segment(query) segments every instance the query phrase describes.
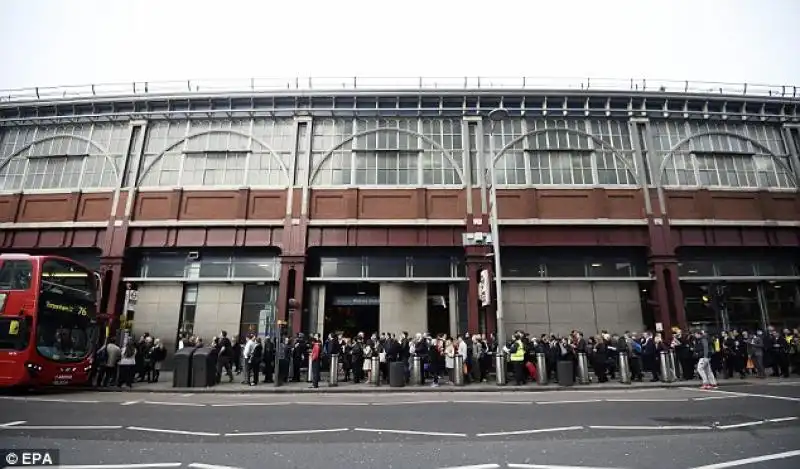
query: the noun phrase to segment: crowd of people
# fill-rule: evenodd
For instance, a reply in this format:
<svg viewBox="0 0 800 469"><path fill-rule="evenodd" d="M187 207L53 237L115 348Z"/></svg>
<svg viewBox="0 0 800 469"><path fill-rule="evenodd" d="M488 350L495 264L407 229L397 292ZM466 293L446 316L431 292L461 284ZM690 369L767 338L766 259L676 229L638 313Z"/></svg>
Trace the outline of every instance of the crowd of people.
<svg viewBox="0 0 800 469"><path fill-rule="evenodd" d="M167 357L167 351L159 339L155 339L146 333L137 339L130 337L124 341L122 347L118 346L116 337L108 337L105 342L95 353L95 358L93 362L93 371L94 375L92 381L97 387L105 387L112 386L132 388L134 381L151 383L158 382L162 365Z"/></svg>
<svg viewBox="0 0 800 469"><path fill-rule="evenodd" d="M216 379L219 384L225 374L230 382L243 373L242 384L273 383L276 365L281 382L306 382L307 367L311 368L311 387L318 387L322 371L330 370L333 355L337 357L339 381L360 383L375 379L388 383L390 363L403 362L406 380L410 380L413 357L418 357L423 368L422 381L435 387L444 382L456 382L456 373L461 373L465 383L487 382L494 368L499 345L507 359L513 382L519 386L537 379L536 366L544 359L545 369L540 373L549 381L559 382L558 362L570 362L573 375L569 381L577 374L579 355L584 354L597 382L613 381L619 373L619 355L624 352L628 358L630 376L633 381L644 381L646 374L652 382L661 380L661 352L674 352L676 377L688 381L699 378L704 388L716 387L718 377L730 378L752 376L764 379L770 369L772 376L789 377L792 373L800 375L800 333L796 330L770 328L765 331L725 331L718 334L708 334L701 330L690 332L673 329L668 341L658 332L612 334L606 331L587 338L578 330L567 335L543 334L537 337L517 330L504 345L498 344L494 335L465 334L452 337L446 334L410 333L330 334L324 339L318 334L307 336L301 332L292 338L284 337L276 347L275 341L252 334L231 340L224 330L209 343L218 351ZM134 380L156 382L167 351L158 340L145 333L137 340L130 339L120 350L112 337L97 351L96 386L132 386ZM179 338L177 348L206 346L201 338L183 335ZM378 357L378 368L373 370L373 357ZM461 369L457 369L457 356L461 358Z"/></svg>

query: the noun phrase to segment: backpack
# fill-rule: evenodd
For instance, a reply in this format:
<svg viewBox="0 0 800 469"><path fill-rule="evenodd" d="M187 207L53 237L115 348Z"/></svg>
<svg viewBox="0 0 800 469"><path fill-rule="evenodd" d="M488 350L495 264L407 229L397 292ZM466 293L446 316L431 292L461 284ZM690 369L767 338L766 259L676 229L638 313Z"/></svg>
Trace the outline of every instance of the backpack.
<svg viewBox="0 0 800 469"><path fill-rule="evenodd" d="M642 347L640 343L636 341L633 341L632 343L634 351L637 353L641 353L642 351Z"/></svg>

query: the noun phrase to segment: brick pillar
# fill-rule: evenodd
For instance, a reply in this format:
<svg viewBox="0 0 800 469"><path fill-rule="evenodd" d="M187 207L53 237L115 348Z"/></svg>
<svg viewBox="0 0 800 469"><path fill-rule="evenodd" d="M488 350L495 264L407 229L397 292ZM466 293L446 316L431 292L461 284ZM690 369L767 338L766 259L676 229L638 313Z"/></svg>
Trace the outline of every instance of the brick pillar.
<svg viewBox="0 0 800 469"><path fill-rule="evenodd" d="M100 263L100 271L103 281L101 288L108 282L109 288L107 292L103 292L108 296L104 299L105 309L98 312L99 320L105 325L109 325L112 333L119 324L119 314L123 297L120 293L123 289L121 285L122 279L122 271L123 257L102 257ZM105 280L106 276L111 276L111 281Z"/></svg>
<svg viewBox="0 0 800 469"><path fill-rule="evenodd" d="M648 262L651 271L655 279L655 299L657 304L656 319L664 325L665 330L669 330L672 326L677 325L682 329L686 329L686 320L681 287L679 279L677 266L678 262L671 236L669 221L666 215L658 218L650 217L648 227L650 238L650 246Z"/></svg>
<svg viewBox="0 0 800 469"><path fill-rule="evenodd" d="M280 270L279 289L277 311L278 319L285 321L289 321L289 300L294 298L297 302L297 308L292 314L290 327L293 333L302 332L302 319L304 304L304 278L305 256L281 256L280 261ZM294 282L292 283L290 278L292 270L294 273Z"/></svg>
<svg viewBox="0 0 800 469"><path fill-rule="evenodd" d="M476 333L480 332L480 310L482 307L480 303L478 287L479 277L481 270L487 269L492 273L492 267L491 258L487 257L488 248L481 246L472 246L467 248L466 264L468 279L468 291L467 306L468 332L472 333ZM487 332L494 332L494 317L495 311L494 304L486 309L486 324Z"/></svg>

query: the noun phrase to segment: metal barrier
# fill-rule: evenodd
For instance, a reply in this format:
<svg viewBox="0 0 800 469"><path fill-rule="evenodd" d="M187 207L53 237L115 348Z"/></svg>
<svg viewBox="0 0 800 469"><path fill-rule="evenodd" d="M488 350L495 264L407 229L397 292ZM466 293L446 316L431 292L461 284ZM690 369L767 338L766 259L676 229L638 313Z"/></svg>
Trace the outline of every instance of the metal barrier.
<svg viewBox="0 0 800 469"><path fill-rule="evenodd" d="M671 349L668 354L670 366L670 371L671 375L670 378L670 382L674 382L678 381L677 364L676 356L675 351Z"/></svg>
<svg viewBox="0 0 800 469"><path fill-rule="evenodd" d="M499 349L495 359L496 375L496 379L497 385L502 386L507 385L507 375L506 371L507 365L505 354Z"/></svg>
<svg viewBox="0 0 800 469"><path fill-rule="evenodd" d="M370 384L377 386L380 386L380 360L379 356L373 356L371 359L371 367Z"/></svg>
<svg viewBox="0 0 800 469"><path fill-rule="evenodd" d="M590 384L590 380L588 362L587 354L582 352L578 353L577 373L578 383L583 385Z"/></svg>
<svg viewBox="0 0 800 469"><path fill-rule="evenodd" d="M453 380L453 384L456 386L463 386L464 382L463 357L457 353L454 357Z"/></svg>
<svg viewBox="0 0 800 469"><path fill-rule="evenodd" d="M545 353L536 353L536 368L537 374L536 378L539 385L546 385L548 381L548 377L546 357Z"/></svg>
<svg viewBox="0 0 800 469"><path fill-rule="evenodd" d="M618 360L619 360L619 365L620 383L625 384L631 384L631 376L629 362L629 358L627 353L620 352Z"/></svg>
<svg viewBox="0 0 800 469"><path fill-rule="evenodd" d="M333 354L330 358L330 365L328 381L328 387L338 387L338 376L339 358L338 354Z"/></svg>
<svg viewBox="0 0 800 469"><path fill-rule="evenodd" d="M423 381L422 379L423 373L423 369L421 357L417 356L412 357L411 374L411 385L421 385Z"/></svg>
<svg viewBox="0 0 800 469"><path fill-rule="evenodd" d="M313 381L312 357L309 349L308 363L307 376L307 382L310 383Z"/></svg>

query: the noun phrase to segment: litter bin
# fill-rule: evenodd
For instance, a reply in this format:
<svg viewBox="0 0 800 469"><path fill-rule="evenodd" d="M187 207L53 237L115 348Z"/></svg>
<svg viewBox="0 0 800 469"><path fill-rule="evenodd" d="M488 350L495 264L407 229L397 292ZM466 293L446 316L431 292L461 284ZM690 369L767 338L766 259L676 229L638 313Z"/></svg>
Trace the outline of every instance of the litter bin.
<svg viewBox="0 0 800 469"><path fill-rule="evenodd" d="M568 361L560 360L557 365L558 383L560 386L569 387L574 385L574 366L572 361Z"/></svg>
<svg viewBox="0 0 800 469"><path fill-rule="evenodd" d="M194 347L184 347L176 352L173 357L173 363L174 367L173 376L173 387L180 388L192 387L192 357L196 350Z"/></svg>
<svg viewBox="0 0 800 469"><path fill-rule="evenodd" d="M389 386L395 388L404 387L406 383L405 376L405 363L397 361L389 363Z"/></svg>
<svg viewBox="0 0 800 469"><path fill-rule="evenodd" d="M216 348L201 348L196 350L192 358L192 387L210 387L216 385L216 371L218 355Z"/></svg>

